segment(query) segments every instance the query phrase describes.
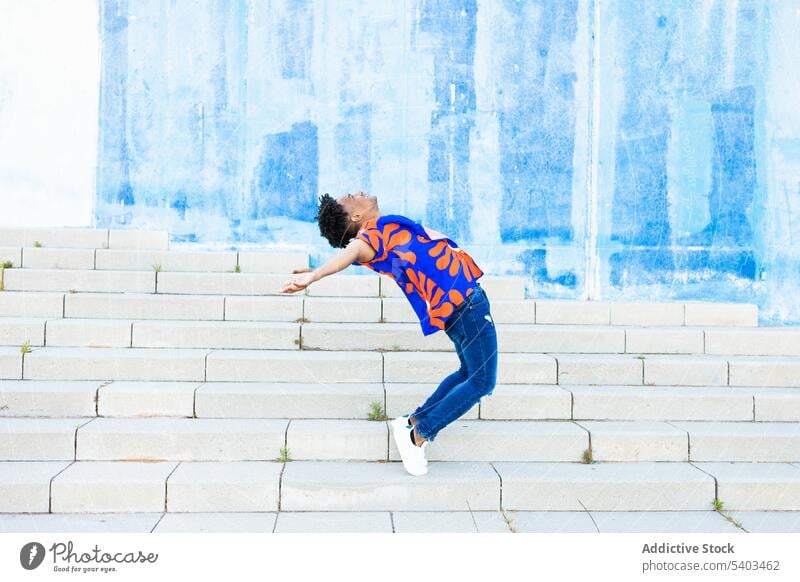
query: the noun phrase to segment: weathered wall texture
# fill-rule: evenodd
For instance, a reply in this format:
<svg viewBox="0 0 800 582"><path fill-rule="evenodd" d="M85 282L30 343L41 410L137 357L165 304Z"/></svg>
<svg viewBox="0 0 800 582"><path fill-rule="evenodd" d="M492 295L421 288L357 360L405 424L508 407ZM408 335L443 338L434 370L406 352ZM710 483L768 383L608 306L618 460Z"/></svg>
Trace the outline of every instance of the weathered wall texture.
<svg viewBox="0 0 800 582"><path fill-rule="evenodd" d="M536 296L642 299L722 299L759 302L764 322L800 323L800 26L800 7L795 0L660 0L268 0L106 0L100 4L102 65L96 215L97 225L169 228L179 241L238 244L252 242L311 245L317 257L328 253L312 221L318 193L363 190L379 195L383 211L402 213L446 232L470 249L487 272L527 274Z"/></svg>

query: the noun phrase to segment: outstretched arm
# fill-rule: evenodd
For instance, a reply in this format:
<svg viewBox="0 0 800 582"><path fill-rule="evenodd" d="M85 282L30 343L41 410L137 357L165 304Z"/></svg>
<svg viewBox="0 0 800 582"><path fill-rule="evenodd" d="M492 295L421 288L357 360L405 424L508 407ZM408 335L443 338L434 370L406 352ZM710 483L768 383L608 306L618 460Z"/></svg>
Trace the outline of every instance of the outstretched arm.
<svg viewBox="0 0 800 582"><path fill-rule="evenodd" d="M365 242L354 238L346 247L331 257L322 265L316 269L297 275L291 279L285 281L281 289L281 293L293 293L304 289L314 282L324 277L338 272L349 266L354 262L365 262L371 260L376 252Z"/></svg>

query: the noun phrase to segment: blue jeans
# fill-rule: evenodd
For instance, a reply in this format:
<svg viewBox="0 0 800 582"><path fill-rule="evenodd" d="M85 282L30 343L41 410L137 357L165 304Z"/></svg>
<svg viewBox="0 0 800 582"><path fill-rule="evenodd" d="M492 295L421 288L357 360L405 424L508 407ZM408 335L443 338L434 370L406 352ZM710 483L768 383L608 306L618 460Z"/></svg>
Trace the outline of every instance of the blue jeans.
<svg viewBox="0 0 800 582"><path fill-rule="evenodd" d="M434 440L439 431L471 409L482 397L491 395L495 386L497 370L497 340L495 326L491 316L489 300L481 287L477 285L466 301L448 318L444 330L453 342L460 362L460 369L446 377L426 401L411 414L418 422L415 428L420 435L430 441Z"/></svg>

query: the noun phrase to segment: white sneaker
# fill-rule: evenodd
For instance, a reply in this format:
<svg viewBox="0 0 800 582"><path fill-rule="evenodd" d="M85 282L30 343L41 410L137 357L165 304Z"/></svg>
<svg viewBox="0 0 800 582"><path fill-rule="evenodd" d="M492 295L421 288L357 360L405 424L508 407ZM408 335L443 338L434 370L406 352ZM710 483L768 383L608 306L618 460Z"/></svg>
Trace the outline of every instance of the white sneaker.
<svg viewBox="0 0 800 582"><path fill-rule="evenodd" d="M425 464L424 451L424 447L419 447L412 443L409 436L412 430L409 426L406 418L401 416L390 422L394 439L402 460L403 465L407 472L416 476L420 476L426 474L428 469Z"/></svg>
<svg viewBox="0 0 800 582"><path fill-rule="evenodd" d="M426 440L420 447L422 449L423 455L424 465L426 466L428 465L428 461L426 457L426 453L425 449L427 446L429 441ZM403 415L402 419L405 419L406 424L413 429L413 427L409 421L408 422L408 418L411 416L409 415Z"/></svg>

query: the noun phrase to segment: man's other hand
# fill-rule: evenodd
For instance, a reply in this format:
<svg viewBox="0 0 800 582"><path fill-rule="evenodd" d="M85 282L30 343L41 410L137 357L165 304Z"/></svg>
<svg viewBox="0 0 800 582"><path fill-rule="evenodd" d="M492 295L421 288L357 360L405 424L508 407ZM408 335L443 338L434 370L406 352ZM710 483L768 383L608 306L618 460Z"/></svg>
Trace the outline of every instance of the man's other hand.
<svg viewBox="0 0 800 582"><path fill-rule="evenodd" d="M310 272L305 272L285 281L280 291L282 293L294 293L303 290L316 280L315 276Z"/></svg>

